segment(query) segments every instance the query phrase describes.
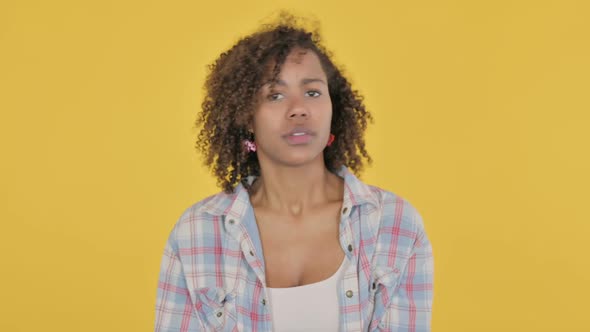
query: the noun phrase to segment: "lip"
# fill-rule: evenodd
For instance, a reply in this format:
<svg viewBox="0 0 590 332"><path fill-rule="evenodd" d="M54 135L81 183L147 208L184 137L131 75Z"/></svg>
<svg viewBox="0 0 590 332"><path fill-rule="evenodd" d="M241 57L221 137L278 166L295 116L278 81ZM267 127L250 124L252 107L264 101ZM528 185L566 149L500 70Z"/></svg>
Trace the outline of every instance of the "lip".
<svg viewBox="0 0 590 332"><path fill-rule="evenodd" d="M287 141L290 145L303 145L309 143L312 138L315 134L314 132L306 128L302 127L297 127L292 130L283 136Z"/></svg>
<svg viewBox="0 0 590 332"><path fill-rule="evenodd" d="M283 136L291 136L295 134L302 133L310 135L314 135L315 133L309 129L305 127L296 127L294 128L286 134Z"/></svg>

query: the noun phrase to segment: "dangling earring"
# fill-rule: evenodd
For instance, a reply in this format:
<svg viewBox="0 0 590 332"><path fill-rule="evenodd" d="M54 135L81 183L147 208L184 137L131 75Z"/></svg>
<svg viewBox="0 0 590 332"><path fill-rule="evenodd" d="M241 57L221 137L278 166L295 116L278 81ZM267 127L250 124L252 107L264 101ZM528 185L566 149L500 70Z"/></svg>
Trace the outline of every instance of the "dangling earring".
<svg viewBox="0 0 590 332"><path fill-rule="evenodd" d="M330 134L329 141L328 139L327 146L330 146L333 142L335 140L335 136L334 134Z"/></svg>
<svg viewBox="0 0 590 332"><path fill-rule="evenodd" d="M248 139L245 139L243 142L245 147L248 152L255 152L257 149L256 143L255 142Z"/></svg>
<svg viewBox="0 0 590 332"><path fill-rule="evenodd" d="M257 151L257 146L254 139L254 133L250 130L244 130L242 135L249 138L247 138L242 141L245 148L248 153Z"/></svg>

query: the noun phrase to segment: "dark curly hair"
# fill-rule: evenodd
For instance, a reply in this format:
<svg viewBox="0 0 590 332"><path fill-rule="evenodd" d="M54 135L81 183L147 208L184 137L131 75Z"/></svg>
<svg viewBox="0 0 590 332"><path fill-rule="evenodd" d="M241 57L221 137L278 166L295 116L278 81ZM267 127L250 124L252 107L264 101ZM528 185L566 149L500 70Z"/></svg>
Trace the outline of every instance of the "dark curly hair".
<svg viewBox="0 0 590 332"><path fill-rule="evenodd" d="M269 64L275 62L271 74L271 80L275 80L279 75L281 67L290 51L296 47L310 50L316 53L327 78L332 107L331 133L337 138L332 145L324 149L324 159L327 169L334 173L343 165L358 175L362 171L364 158L369 163L373 162L365 149L364 133L368 122L373 120L363 103L363 97L351 85L331 59L332 54L322 45L318 26L310 31L300 26L296 17L284 12L275 23L263 25L260 30L241 39L208 66L209 70L204 87L205 97L202 103L202 111L196 121L196 126L201 128L195 146L205 157L205 165L211 168L217 179L218 185L227 193L232 193L236 185L241 181L247 189L246 177L250 175L260 176L260 168L256 153L250 153L244 149L243 140L254 138L248 130L253 119L256 95L264 83Z"/></svg>

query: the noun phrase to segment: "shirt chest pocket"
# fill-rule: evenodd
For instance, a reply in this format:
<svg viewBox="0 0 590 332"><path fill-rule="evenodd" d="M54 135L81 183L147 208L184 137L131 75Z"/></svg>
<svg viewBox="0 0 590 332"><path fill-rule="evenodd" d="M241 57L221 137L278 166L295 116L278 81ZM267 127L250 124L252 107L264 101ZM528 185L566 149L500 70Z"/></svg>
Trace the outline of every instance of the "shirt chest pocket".
<svg viewBox="0 0 590 332"><path fill-rule="evenodd" d="M201 321L207 331L220 331L231 330L236 324L237 319L236 314L235 294L226 292L225 289L217 287L203 287L195 289L195 301L194 305L198 317Z"/></svg>
<svg viewBox="0 0 590 332"><path fill-rule="evenodd" d="M373 331L378 325L384 316L388 307L392 301L400 281L400 275L398 267L384 267L378 266L373 269L371 279L369 285L369 307L373 314L368 316L371 317L369 331Z"/></svg>

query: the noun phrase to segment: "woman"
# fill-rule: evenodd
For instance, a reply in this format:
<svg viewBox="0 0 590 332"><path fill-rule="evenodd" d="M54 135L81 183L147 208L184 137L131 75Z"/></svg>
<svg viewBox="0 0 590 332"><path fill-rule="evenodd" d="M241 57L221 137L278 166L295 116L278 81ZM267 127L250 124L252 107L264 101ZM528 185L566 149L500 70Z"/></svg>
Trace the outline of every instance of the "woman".
<svg viewBox="0 0 590 332"><path fill-rule="evenodd" d="M365 149L363 134L370 116L358 94L330 59L330 55L321 44L318 33L305 30L289 20L284 20L240 40L212 64L205 86L206 95L197 125L203 126L196 143L224 190L189 207L182 215L171 232L163 255L157 296L155 331L430 331L432 301L433 257L420 215L409 202L390 192L363 183L353 174L361 171L364 160L371 161Z"/></svg>

